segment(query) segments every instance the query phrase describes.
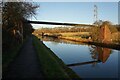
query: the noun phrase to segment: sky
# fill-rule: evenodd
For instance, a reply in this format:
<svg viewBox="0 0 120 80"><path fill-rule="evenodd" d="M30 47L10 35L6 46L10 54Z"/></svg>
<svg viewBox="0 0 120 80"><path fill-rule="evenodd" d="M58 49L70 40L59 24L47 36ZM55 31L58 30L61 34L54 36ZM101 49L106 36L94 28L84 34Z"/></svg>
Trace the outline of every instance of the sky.
<svg viewBox="0 0 120 80"><path fill-rule="evenodd" d="M98 19L101 20L107 21L106 20L110 21L114 24L117 24L118 22L118 3L116 2L34 2L34 4L40 5L40 9L39 7L36 11L37 14L35 16L36 18L33 17L29 20L38 21L42 21L57 22L61 22L66 23L64 22L71 23L88 24L92 24L94 21L94 5L97 5L98 9ZM47 25L42 25L32 24L35 29L43 27L56 27L56 24L55 26Z"/></svg>

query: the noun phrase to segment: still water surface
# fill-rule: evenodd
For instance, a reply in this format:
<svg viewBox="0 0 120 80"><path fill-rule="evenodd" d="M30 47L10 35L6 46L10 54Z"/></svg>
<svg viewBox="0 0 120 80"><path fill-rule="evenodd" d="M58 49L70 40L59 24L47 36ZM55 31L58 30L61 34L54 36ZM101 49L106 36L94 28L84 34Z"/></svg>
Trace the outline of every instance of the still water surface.
<svg viewBox="0 0 120 80"><path fill-rule="evenodd" d="M63 61L66 65L70 64L81 63L73 66L69 66L72 70L76 72L81 78L117 78L118 76L118 50L114 50L112 49L99 47L91 45L88 45L80 43L70 41L62 40L58 40L52 39L52 40L48 38L44 38L46 39L42 39L44 44L52 50L59 58L63 60ZM90 62L92 61L98 61L96 62Z"/></svg>

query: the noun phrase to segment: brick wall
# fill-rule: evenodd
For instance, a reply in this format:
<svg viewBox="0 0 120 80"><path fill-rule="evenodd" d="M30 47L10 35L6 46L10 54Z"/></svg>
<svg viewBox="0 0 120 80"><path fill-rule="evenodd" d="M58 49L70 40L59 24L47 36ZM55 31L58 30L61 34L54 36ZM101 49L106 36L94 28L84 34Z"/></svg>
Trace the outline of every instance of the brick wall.
<svg viewBox="0 0 120 80"><path fill-rule="evenodd" d="M111 43L111 32L108 26L109 25L102 25L100 29L99 40L104 43Z"/></svg>

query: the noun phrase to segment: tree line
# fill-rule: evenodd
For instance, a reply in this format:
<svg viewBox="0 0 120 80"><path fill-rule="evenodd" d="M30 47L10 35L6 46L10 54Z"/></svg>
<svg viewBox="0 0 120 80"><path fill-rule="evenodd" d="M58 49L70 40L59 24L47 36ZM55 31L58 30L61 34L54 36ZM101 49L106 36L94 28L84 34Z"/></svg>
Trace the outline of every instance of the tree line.
<svg viewBox="0 0 120 80"><path fill-rule="evenodd" d="M44 33L61 33L74 32L89 32L91 29L91 27L84 27L86 28L82 27L57 27L53 28L43 28L35 30L34 34L35 33L38 34L43 32Z"/></svg>
<svg viewBox="0 0 120 80"><path fill-rule="evenodd" d="M40 6L36 5L31 4L33 3L27 2L23 2L20 0L18 1L20 2L1 2L0 5L1 3L2 13L1 11L2 15L2 43L3 53L10 50L12 48L16 47L18 45L23 43L23 41L35 30L32 27L32 25L28 23L25 23L31 16L36 14L35 10L36 12L36 9Z"/></svg>
<svg viewBox="0 0 120 80"><path fill-rule="evenodd" d="M101 29L104 25L108 25L109 30L110 28L111 34L107 35L110 36L112 37L110 38L114 41L118 41L116 42L120 41L119 38L120 36L118 36L120 31L120 29L119 25L114 25L109 21L100 21L102 20L98 21L92 24L96 26L90 27L77 27L79 26L75 27L77 26L65 27L61 27L47 28L43 28L35 30L34 33L35 34L41 35L43 33L53 33L51 34L58 33L56 34L61 33L65 33L74 32L72 33L77 32L89 32L90 33L89 38L90 36L92 40L98 42L100 39L101 41L100 36L101 35L103 34L100 34L104 32L105 31L101 32L102 31ZM85 35L80 35L83 36Z"/></svg>

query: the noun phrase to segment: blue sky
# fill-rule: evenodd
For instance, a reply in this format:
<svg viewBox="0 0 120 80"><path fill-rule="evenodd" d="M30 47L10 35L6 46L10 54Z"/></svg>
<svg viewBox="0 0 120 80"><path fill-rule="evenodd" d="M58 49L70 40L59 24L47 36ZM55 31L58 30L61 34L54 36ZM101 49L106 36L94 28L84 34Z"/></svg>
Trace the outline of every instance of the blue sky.
<svg viewBox="0 0 120 80"><path fill-rule="evenodd" d="M114 24L118 23L118 3L116 2L36 2L34 3L40 5L40 8L37 9L37 13L36 17L38 21L49 21L53 22L51 21L58 22L65 22L86 24L92 24L94 20L93 19L94 11L93 13L94 8L94 4L97 5L98 9L98 19L103 20L108 20L112 22ZM53 27L55 26L43 25L37 25L33 24L33 27L36 28L41 28L41 26L44 27ZM34 18L32 18L32 20L37 20Z"/></svg>

